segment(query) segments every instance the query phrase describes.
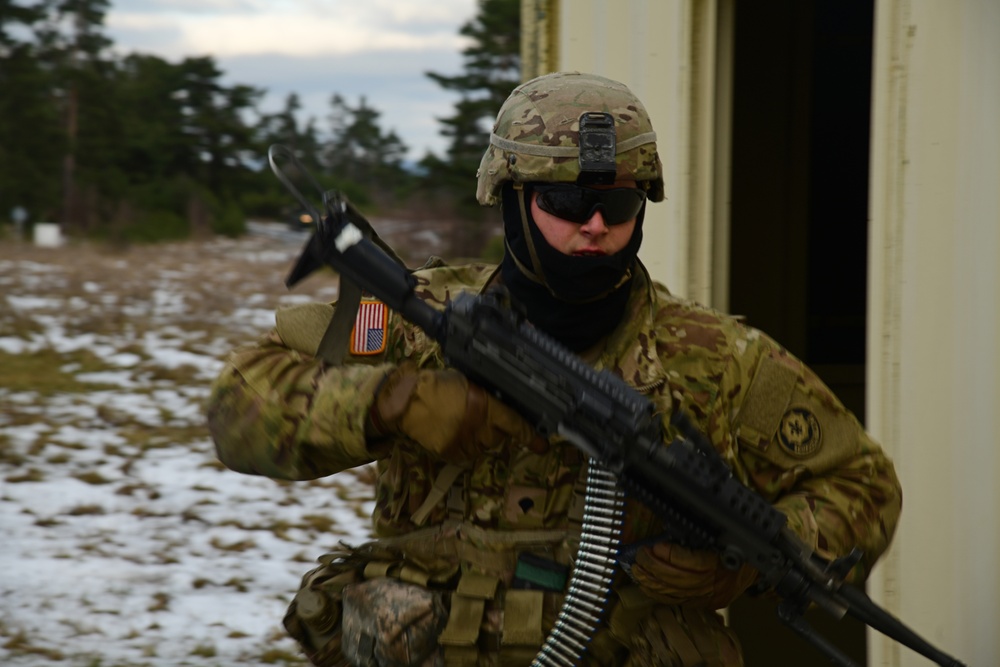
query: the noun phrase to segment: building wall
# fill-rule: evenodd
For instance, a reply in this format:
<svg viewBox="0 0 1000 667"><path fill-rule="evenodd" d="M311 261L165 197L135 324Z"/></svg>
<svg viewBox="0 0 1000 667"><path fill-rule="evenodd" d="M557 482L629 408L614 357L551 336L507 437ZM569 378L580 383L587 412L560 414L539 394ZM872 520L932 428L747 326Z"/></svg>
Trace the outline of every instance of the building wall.
<svg viewBox="0 0 1000 667"><path fill-rule="evenodd" d="M709 302L712 297L711 252L715 194L710 172L716 147L711 140L714 117L709 110L714 106L715 30L714 3L677 0L623 0L619 2L584 0L569 3L546 0L526 0L522 5L528 77L554 70L573 70L597 73L625 83L642 99L653 119L660 155L664 163L667 201L649 207L644 225L644 241L641 257L653 276L669 285L674 292ZM702 171L691 171L692 162L698 162Z"/></svg>
<svg viewBox="0 0 1000 667"><path fill-rule="evenodd" d="M868 368L868 426L894 456L904 489L902 522L890 552L870 583L870 591L917 630L970 665L1000 665L1000 577L997 565L1000 560L1000 447L1000 228L1000 4L992 0L879 0L876 13L871 179ZM875 635L870 635L871 665L926 665L927 661Z"/></svg>

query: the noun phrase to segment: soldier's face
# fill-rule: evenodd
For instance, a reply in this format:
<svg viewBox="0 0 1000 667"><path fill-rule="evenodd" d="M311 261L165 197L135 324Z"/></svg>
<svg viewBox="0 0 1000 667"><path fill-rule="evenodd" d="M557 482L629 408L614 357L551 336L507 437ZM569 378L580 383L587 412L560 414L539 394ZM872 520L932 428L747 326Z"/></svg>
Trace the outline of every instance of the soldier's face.
<svg viewBox="0 0 1000 667"><path fill-rule="evenodd" d="M542 210L537 203L538 193L532 193L531 212L537 227L550 246L564 254L574 256L595 256L616 254L627 246L635 228L635 218L615 225L607 225L602 212L598 209L583 223L572 222L561 218ZM630 187L636 188L635 181L619 180L612 185L602 186L591 186L595 189L604 189Z"/></svg>

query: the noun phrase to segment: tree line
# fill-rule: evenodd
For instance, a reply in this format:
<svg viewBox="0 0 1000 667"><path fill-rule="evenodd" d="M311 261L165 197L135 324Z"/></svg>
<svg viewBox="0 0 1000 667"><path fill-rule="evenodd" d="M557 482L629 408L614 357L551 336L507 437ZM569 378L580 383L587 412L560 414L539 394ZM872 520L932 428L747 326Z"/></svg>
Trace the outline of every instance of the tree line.
<svg viewBox="0 0 1000 667"><path fill-rule="evenodd" d="M173 63L151 54L116 55L103 26L110 0L0 0L0 221L9 220L16 206L28 211L29 219L59 221L68 234L135 241L180 238L196 233L241 234L247 217L278 218L289 213L290 197L270 171L265 155L272 142L289 145L322 187L342 189L360 209L371 214L417 210L468 220L481 214L474 204L474 174L496 112L519 77L519 0L479 0L476 15L459 30L471 44L462 52L463 71L454 77L428 71L427 76L460 96L452 115L437 119L448 142L446 156L426 155L415 169L403 161L408 148L395 132L382 128L379 112L362 97L354 102L331 90L328 123L322 126L314 117L302 122L299 96L291 93L279 113L265 113L258 107L266 90L242 84L224 85L223 72L211 56L185 58Z"/></svg>

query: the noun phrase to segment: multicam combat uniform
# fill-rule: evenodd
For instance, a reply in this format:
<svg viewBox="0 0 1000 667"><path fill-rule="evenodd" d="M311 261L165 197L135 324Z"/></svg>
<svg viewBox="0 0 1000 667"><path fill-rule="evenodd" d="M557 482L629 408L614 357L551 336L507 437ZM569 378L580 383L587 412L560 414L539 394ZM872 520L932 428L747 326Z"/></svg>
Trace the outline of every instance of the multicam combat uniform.
<svg viewBox="0 0 1000 667"><path fill-rule="evenodd" d="M900 513L900 491L891 463L854 418L812 372L764 334L722 314L675 297L638 270L625 317L593 361L596 367L610 369L655 403L666 424L675 408L687 411L710 438L738 478L785 512L794 531L823 554L843 555L858 546L866 555L851 577L860 581L888 544ZM338 578L323 568L307 577L313 587L338 590L344 581L357 581L364 561L372 561L367 576L389 575L437 589L459 591L436 599L464 612L433 621L433 632L440 631L444 654L408 656L424 664L528 664L552 624L562 598L557 594L507 590L517 553L527 551L568 564L575 554L581 454L570 444L555 441L544 455L521 448L481 456L453 481L441 471L453 470L410 442L396 441L378 461L374 531L383 540L348 557L359 568ZM388 312L384 350L329 368L313 356L332 307L318 304L278 312L278 328L254 345L235 350L212 390L208 418L221 460L234 470L293 480L319 477L373 461L364 427L375 389L388 371L405 358L430 369L443 367L439 348L420 330ZM602 626L583 659L587 665L742 665L738 644L713 609L657 603L655 585L637 585L622 574ZM477 265L455 268L441 265L417 271L419 297L441 309L462 290L480 291L496 276L492 267ZM310 623L323 615L322 628L291 618L315 659L332 663L337 646L336 614L309 610ZM624 543L658 535L662 526L646 507L628 501Z"/></svg>

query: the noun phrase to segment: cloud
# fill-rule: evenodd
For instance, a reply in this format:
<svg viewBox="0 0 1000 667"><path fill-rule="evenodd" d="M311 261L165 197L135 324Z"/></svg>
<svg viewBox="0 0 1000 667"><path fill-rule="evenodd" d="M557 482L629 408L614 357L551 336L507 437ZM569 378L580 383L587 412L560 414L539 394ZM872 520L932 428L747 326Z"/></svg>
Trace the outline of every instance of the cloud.
<svg viewBox="0 0 1000 667"><path fill-rule="evenodd" d="M381 124L385 130L394 130L411 149L407 157L418 160L428 150L441 154L446 146L436 119L451 114L457 97L424 76L427 70L453 75L462 71L461 51L469 42L458 33L461 26L476 14L477 0L437 0L430 2L399 0L118 0L112 4L104 23L117 51L153 54L173 62L188 57L211 56L217 61L227 85L244 84L267 91L259 108L267 112L280 111L289 92L298 94L303 107L299 120L315 117L319 130L325 130L330 96L338 92L354 106L363 94L369 105L382 113Z"/></svg>
<svg viewBox="0 0 1000 667"><path fill-rule="evenodd" d="M380 124L385 131L394 130L410 148L407 158L420 159L428 149L442 155L446 141L438 135L441 128L436 119L451 114L457 97L439 86L423 73L428 70L449 74L458 72L461 64L457 52L441 50L424 52L418 60L409 54L393 51L368 52L362 56L320 56L248 55L222 58L218 61L228 85L240 83L265 88L267 92L260 106L263 111L275 112L284 108L286 98L291 93L298 94L303 107L300 119L303 123L312 116L321 135L328 130L329 99L336 92L354 107L363 95L368 105L381 113Z"/></svg>
<svg viewBox="0 0 1000 667"><path fill-rule="evenodd" d="M170 2L122 2L107 16L106 27L117 42L151 45L155 51L174 57L209 54L221 57L265 53L305 56L359 53L374 50L392 50L415 52L445 48L460 51L468 42L458 34L459 25L473 15L474 0L438 0L434 3L415 3L398 0L368 0L364 2L261 2L234 0L211 0L197 3L182 0Z"/></svg>

